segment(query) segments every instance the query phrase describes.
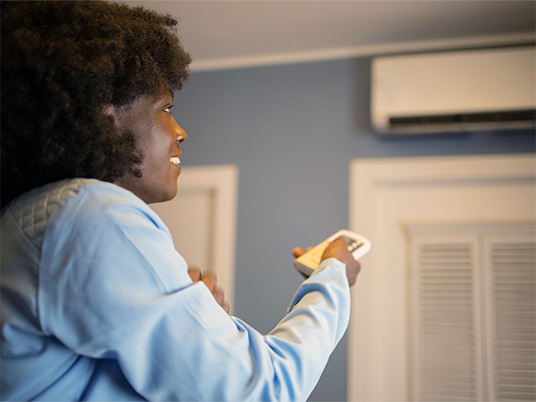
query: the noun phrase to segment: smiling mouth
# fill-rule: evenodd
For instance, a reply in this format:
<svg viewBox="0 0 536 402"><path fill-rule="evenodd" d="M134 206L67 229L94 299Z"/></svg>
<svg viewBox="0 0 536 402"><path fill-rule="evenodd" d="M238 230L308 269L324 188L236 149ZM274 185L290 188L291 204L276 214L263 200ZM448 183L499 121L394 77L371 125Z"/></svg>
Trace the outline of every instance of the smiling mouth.
<svg viewBox="0 0 536 402"><path fill-rule="evenodd" d="M179 157L175 156L176 157L171 157L170 160L171 163L177 166L179 166L181 162Z"/></svg>

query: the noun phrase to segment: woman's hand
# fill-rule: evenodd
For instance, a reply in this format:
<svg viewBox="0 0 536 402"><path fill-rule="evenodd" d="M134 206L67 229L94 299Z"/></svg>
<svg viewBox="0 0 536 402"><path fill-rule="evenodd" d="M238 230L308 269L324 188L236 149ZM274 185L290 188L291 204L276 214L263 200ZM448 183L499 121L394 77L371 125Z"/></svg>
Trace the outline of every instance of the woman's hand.
<svg viewBox="0 0 536 402"><path fill-rule="evenodd" d="M195 266L189 266L188 271L189 275L193 282L197 282L202 281L206 285L213 295L217 303L229 314L230 308L228 301L225 298L224 289L217 285L216 274L210 271L202 273L199 267Z"/></svg>
<svg viewBox="0 0 536 402"><path fill-rule="evenodd" d="M333 241L332 241L324 251L321 260L322 261L329 258L335 258L342 262L346 264L346 272L348 280L350 286L354 285L361 266L359 262L355 260L352 254L348 249L348 245L346 241L343 237L340 237Z"/></svg>
<svg viewBox="0 0 536 402"><path fill-rule="evenodd" d="M339 237L339 238L330 243L326 249L325 249L321 259L323 261L328 258L335 258L346 264L346 272L349 284L351 287L355 284L357 276L360 270L360 263L354 259L351 253L348 249L348 246L343 237ZM305 253L301 248L297 247L293 249L293 255L297 258ZM310 246L307 251L313 248Z"/></svg>

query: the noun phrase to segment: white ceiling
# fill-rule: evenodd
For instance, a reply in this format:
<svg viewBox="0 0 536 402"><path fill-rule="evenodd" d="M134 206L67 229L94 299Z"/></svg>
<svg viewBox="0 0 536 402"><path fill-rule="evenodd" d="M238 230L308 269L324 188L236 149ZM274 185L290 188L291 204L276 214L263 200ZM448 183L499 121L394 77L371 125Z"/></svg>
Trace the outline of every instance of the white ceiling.
<svg viewBox="0 0 536 402"><path fill-rule="evenodd" d="M138 1L125 1L130 4L141 5L169 13L180 19L179 31L184 46L193 56L192 70L231 68L349 57L405 51L502 44L535 42L536 2L531 0L521 1L506 0L486 1L475 0L447 1L442 0L412 1L403 0L391 1L261 1L257 0L241 1L181 1Z"/></svg>

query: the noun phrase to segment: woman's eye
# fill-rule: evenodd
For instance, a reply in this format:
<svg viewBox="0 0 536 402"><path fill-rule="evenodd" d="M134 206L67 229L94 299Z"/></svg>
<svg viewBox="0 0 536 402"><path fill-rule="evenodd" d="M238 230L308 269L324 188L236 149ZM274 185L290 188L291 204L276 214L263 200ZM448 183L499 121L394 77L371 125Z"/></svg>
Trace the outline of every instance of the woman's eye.
<svg viewBox="0 0 536 402"><path fill-rule="evenodd" d="M171 113L171 108L174 106L172 105L170 106L169 106L163 109L165 111L163 112L170 113Z"/></svg>

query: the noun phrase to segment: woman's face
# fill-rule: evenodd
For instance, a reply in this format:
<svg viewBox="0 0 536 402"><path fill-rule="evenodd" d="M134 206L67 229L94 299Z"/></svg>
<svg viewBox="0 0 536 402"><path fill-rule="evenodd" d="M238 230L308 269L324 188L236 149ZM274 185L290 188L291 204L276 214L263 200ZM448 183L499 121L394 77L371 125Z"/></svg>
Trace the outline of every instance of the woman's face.
<svg viewBox="0 0 536 402"><path fill-rule="evenodd" d="M171 200L177 194L177 180L181 170L179 157L183 154L179 146L187 137L186 133L176 122L170 111L173 99L171 92L169 95L139 97L127 108L109 108L109 113L113 116L120 131L128 130L134 133L144 157L141 167L142 177L138 178L129 175L119 179L115 182L122 187L131 191L147 203L153 203Z"/></svg>

